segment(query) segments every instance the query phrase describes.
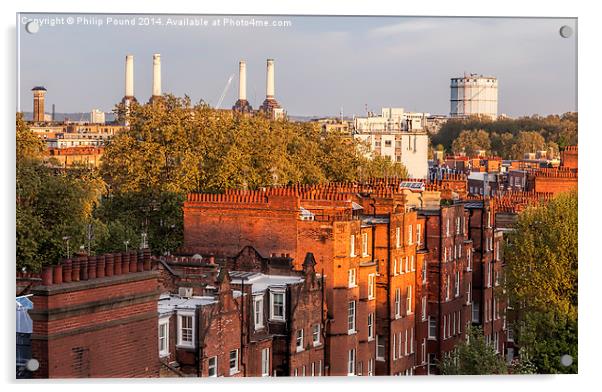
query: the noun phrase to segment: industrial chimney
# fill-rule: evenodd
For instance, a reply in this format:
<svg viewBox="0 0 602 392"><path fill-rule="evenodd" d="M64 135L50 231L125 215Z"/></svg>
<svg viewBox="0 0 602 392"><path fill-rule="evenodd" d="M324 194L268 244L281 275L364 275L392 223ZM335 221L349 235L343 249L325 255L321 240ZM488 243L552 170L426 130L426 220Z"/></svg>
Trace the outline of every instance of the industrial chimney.
<svg viewBox="0 0 602 392"><path fill-rule="evenodd" d="M126 55L125 78L125 94L123 100L123 102L127 104L135 101L134 90L134 60L133 55Z"/></svg>
<svg viewBox="0 0 602 392"><path fill-rule="evenodd" d="M252 112L252 108L247 100L246 87L246 63L243 59L239 63L239 97L232 109L236 111L244 113L248 113Z"/></svg>
<svg viewBox="0 0 602 392"><path fill-rule="evenodd" d="M284 117L284 112L278 103L275 98L274 77L274 59L267 59L266 87L266 98L259 110L267 114L272 118L275 119Z"/></svg>
<svg viewBox="0 0 602 392"><path fill-rule="evenodd" d="M162 96L161 88L161 61L160 54L153 54L153 80L152 95L151 100L155 100Z"/></svg>
<svg viewBox="0 0 602 392"><path fill-rule="evenodd" d="M43 86L37 86L32 89L33 93L33 122L45 122L45 95L47 91Z"/></svg>

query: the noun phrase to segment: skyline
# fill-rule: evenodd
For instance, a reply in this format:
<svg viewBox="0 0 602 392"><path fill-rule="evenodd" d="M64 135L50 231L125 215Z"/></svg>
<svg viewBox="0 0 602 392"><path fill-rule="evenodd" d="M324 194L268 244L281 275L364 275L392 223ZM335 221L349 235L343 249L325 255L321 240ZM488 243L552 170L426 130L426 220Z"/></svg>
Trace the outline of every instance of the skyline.
<svg viewBox="0 0 602 392"><path fill-rule="evenodd" d="M24 32L25 18L44 18L51 14L21 14L18 29L20 57L19 104L22 111L32 111L31 87L42 85L48 89L47 110L54 103L58 112L87 112L94 108L109 112L124 95L124 64L127 53L135 56L135 94L140 102L146 102L151 94L153 53L161 53L163 92L180 96L189 95L194 103L202 99L212 105L217 102L230 75L235 75L220 108L230 108L237 99L238 61L244 59L247 63L248 99L255 109L265 98L265 59L275 58L276 98L290 115L307 116L338 115L342 107L344 116L364 115L366 104L369 111L379 112L381 107L403 107L408 111L449 114L449 80L466 72L496 76L499 81L499 113L511 116L559 114L576 110L576 33L568 39L561 38L558 29L566 24L577 30L576 19L525 18L361 17L226 16L233 20L290 21L291 27L217 27L165 26L166 18L213 21L222 20L223 16L197 15L189 16L153 15L148 18L162 18L162 25L151 27L94 25L94 17L106 22L109 15L78 15L90 18L91 24L42 26L36 35ZM123 14L112 19L128 19ZM82 86L74 92L72 86Z"/></svg>

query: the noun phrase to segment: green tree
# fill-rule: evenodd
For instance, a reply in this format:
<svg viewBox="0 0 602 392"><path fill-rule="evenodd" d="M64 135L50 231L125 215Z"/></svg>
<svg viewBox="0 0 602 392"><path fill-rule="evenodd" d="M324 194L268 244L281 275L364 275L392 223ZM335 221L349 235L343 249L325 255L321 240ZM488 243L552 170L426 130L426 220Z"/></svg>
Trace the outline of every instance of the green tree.
<svg viewBox="0 0 602 392"><path fill-rule="evenodd" d="M542 150L546 150L546 145L544 137L540 133L532 131L525 131L519 133L515 141L510 149L510 155L511 159L522 159L525 153L535 152Z"/></svg>
<svg viewBox="0 0 602 392"><path fill-rule="evenodd" d="M577 250L577 212L578 202L576 191L560 194L544 206L530 208L521 213L514 231L508 235L508 244L504 250L506 265L506 281L505 285L513 310L515 320L512 324L517 336L517 342L537 368L538 373L575 373L577 368L577 311L578 307L577 286L578 267ZM561 355L570 354L575 360L570 367L562 366L560 362Z"/></svg>
<svg viewBox="0 0 602 392"><path fill-rule="evenodd" d="M449 375L479 375L506 374L509 370L502 356L496 353L494 347L486 342L481 328L477 327L470 327L466 332L468 335L468 339L457 346L455 351L450 352L439 364L440 374Z"/></svg>
<svg viewBox="0 0 602 392"><path fill-rule="evenodd" d="M456 154L464 152L469 156L475 156L478 150L484 150L489 151L491 148L491 143L488 132L481 130L474 131L462 131L458 137L452 142L452 151Z"/></svg>

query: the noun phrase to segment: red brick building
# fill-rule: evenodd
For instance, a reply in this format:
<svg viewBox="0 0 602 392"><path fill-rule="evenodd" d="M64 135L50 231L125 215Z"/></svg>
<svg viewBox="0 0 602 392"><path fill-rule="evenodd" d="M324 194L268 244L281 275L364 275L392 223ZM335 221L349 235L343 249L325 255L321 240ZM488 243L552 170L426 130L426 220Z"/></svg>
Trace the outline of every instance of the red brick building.
<svg viewBox="0 0 602 392"><path fill-rule="evenodd" d="M40 369L33 373L35 378L126 377L159 377L159 362L157 352L157 302L159 295L157 282L158 272L151 269L150 253L145 251L140 253L132 252L99 256L83 256L67 260L60 265L45 268L41 282L30 290L34 307L29 313L33 321L33 332L31 338L32 356L40 361Z"/></svg>

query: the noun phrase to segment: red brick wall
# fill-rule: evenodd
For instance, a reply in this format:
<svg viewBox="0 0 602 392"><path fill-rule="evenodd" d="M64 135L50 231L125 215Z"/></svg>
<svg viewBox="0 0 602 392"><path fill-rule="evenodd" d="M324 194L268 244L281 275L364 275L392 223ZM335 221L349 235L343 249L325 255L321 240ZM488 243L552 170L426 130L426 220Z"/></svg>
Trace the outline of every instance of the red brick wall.
<svg viewBox="0 0 602 392"><path fill-rule="evenodd" d="M35 373L35 377L46 378L100 377L156 377L160 371L157 344L157 304L158 296L156 271L145 271L72 283L38 287L33 290L34 309L30 313L33 320L32 348L34 357L40 359L41 369Z"/></svg>

